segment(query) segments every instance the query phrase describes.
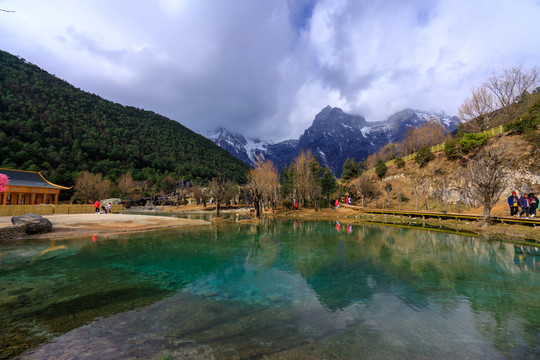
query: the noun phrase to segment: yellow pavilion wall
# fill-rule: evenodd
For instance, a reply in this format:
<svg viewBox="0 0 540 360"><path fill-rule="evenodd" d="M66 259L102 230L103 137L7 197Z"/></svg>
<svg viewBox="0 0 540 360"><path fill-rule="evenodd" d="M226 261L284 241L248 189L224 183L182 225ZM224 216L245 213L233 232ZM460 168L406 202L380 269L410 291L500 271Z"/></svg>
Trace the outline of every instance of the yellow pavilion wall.
<svg viewBox="0 0 540 360"><path fill-rule="evenodd" d="M94 205L90 204L80 205L62 205L64 204L54 205L51 204L47 205L42 204L40 205L0 205L0 216L11 216L22 215L30 213L41 215L66 214L75 214L94 213L95 211ZM122 213L123 208L123 204L113 204L111 207L111 213Z"/></svg>

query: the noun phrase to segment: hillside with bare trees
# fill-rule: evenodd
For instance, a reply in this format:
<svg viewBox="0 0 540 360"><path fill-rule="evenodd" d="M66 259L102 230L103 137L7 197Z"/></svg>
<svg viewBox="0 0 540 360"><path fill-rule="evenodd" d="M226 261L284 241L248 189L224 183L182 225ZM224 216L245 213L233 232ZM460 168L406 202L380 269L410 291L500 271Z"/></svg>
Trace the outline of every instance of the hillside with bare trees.
<svg viewBox="0 0 540 360"><path fill-rule="evenodd" d="M490 215L508 215L507 198L513 190L519 194L540 192L540 92L537 67L526 72L519 68L505 69L501 75L492 77L481 87L473 89L471 97L465 99L459 113L467 120L453 137L437 130L436 120L421 127L411 130L402 143L389 145L366 160L367 167L372 167L374 171L367 171L349 183L349 188L356 193L361 204L368 207L463 212L483 214L486 220ZM434 153L430 151L430 140L436 137L445 141L441 151ZM502 133L495 136L479 132L502 124ZM411 160L404 161L402 157L416 151Z"/></svg>

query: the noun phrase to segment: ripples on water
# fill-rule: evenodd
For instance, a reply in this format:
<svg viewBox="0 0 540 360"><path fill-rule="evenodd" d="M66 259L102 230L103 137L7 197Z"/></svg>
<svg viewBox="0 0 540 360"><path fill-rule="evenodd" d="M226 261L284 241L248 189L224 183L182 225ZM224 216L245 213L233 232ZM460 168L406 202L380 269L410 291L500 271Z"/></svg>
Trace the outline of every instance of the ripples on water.
<svg viewBox="0 0 540 360"><path fill-rule="evenodd" d="M466 236L402 228L322 222L269 222L261 225L230 225L119 236L105 239L83 239L35 243L0 247L0 357L7 358L33 348L24 356L35 359L201 358L340 359L536 359L540 357L540 258L516 252L511 244L490 243Z"/></svg>

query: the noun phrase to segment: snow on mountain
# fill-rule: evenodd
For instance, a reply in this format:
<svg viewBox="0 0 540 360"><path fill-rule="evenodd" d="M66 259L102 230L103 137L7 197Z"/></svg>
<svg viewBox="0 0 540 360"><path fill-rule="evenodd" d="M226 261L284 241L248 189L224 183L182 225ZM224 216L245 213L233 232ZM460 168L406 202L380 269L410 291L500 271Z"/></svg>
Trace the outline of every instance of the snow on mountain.
<svg viewBox="0 0 540 360"><path fill-rule="evenodd" d="M437 120L443 124L447 128L451 131L455 130L461 121L458 117L449 115L443 112L430 112L419 110L405 109L392 115L383 123L385 123L392 128L391 141L401 141L408 127L416 127L420 126L426 122L433 119Z"/></svg>
<svg viewBox="0 0 540 360"><path fill-rule="evenodd" d="M244 148L250 160L251 164L255 164L259 155L263 159L261 160L265 160L265 154L267 153L268 147L271 144L257 139L248 139L244 147Z"/></svg>
<svg viewBox="0 0 540 360"><path fill-rule="evenodd" d="M256 162L259 155L263 160L267 160L271 147L275 145L275 144L257 139L247 139L243 136L238 134L234 134L224 128L219 128L214 132L206 134L206 137L241 160L252 167Z"/></svg>
<svg viewBox="0 0 540 360"><path fill-rule="evenodd" d="M277 143L273 143L256 139L246 139L241 135L233 134L222 127L206 137L252 167L260 155L263 160L272 160L279 169L286 166L303 150L310 150L312 154L317 156L321 166L328 166L336 176L340 176L343 163L348 156L359 161L372 154L388 143L401 141L407 129L411 127L417 127L432 119L437 119L451 131L455 130L460 121L457 117L449 115L443 112L434 113L420 110L406 109L392 115L386 121L378 122L368 122L361 116L347 114L340 109L327 106L317 114L311 126L302 134L298 140L288 140Z"/></svg>

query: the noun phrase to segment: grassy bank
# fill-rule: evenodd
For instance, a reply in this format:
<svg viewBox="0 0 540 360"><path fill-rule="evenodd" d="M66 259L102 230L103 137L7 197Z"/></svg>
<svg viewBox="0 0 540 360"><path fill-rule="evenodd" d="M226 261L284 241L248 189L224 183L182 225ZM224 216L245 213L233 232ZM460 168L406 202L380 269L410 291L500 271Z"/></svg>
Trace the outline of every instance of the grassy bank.
<svg viewBox="0 0 540 360"><path fill-rule="evenodd" d="M486 240L501 240L514 243L532 245L540 245L540 229L529 226L502 224L495 224L485 227L481 227L479 223L475 221L460 221L452 219L442 220L434 218L427 219L415 218L411 218L404 216L381 215L377 214L367 214L357 210L349 208L341 208L337 210L327 209L316 211L312 209L290 210L285 210L277 211L273 216L271 212L264 214L275 218L288 219L323 220L333 220L345 223L378 223L390 225L411 226L434 230L438 229L473 234Z"/></svg>

